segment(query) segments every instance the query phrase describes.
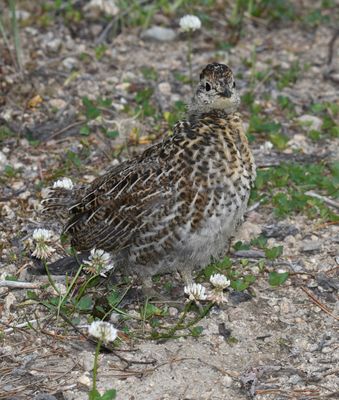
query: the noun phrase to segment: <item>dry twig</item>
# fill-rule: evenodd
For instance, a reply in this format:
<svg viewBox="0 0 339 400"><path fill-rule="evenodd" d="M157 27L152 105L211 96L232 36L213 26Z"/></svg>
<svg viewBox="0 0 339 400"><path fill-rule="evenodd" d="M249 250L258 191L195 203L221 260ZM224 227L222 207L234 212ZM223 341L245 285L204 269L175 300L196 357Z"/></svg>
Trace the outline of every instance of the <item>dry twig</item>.
<svg viewBox="0 0 339 400"><path fill-rule="evenodd" d="M5 287L17 289L41 289L42 284L41 283L27 282L13 281L7 280L3 280L5 281L0 281L0 287Z"/></svg>
<svg viewBox="0 0 339 400"><path fill-rule="evenodd" d="M321 200L326 204L335 208L339 209L339 203L329 198L318 194L312 191L307 191L309 192L305 192L305 194L311 197L316 198Z"/></svg>
<svg viewBox="0 0 339 400"><path fill-rule="evenodd" d="M326 313L338 321L339 321L339 317L336 316L323 304L308 290L304 287L301 287L302 290L310 297L311 301Z"/></svg>

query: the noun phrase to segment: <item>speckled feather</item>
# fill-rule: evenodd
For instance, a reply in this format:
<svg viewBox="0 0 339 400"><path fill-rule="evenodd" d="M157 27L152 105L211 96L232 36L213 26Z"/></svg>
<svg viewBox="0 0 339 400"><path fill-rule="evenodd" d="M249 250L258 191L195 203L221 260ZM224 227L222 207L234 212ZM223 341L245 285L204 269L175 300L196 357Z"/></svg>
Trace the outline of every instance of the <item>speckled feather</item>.
<svg viewBox="0 0 339 400"><path fill-rule="evenodd" d="M200 84L192 101L194 108L188 115L188 120L178 122L175 126L173 135L150 147L137 157L112 168L86 188L73 192L71 201L67 207L68 220L64 230L70 235L72 245L80 251L98 248L111 252L117 267L136 273L145 280L158 273L165 273L177 270L187 277L194 268L204 267L213 257L220 257L227 249L229 240L243 216L255 174L255 166L242 125L240 115L235 112L230 113L221 108L219 103L239 100L218 98L218 107L196 107L200 94L207 82L215 83L215 92L221 96L219 87L234 85L231 69L221 64L210 64L202 71ZM58 192L54 189L52 200L46 202L47 212L58 206ZM63 208L65 204L65 196L61 196Z"/></svg>

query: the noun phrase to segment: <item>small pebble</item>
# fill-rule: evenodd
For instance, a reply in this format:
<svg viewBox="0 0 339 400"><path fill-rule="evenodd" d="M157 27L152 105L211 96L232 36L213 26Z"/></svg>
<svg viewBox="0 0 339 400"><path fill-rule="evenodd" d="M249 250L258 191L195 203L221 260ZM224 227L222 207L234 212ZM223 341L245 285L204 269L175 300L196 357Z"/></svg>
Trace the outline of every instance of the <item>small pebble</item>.
<svg viewBox="0 0 339 400"><path fill-rule="evenodd" d="M57 38L54 38L46 43L46 49L51 53L56 53L60 50L62 43L61 39Z"/></svg>
<svg viewBox="0 0 339 400"><path fill-rule="evenodd" d="M154 26L141 33L141 37L142 39L159 41L162 42L170 41L174 40L176 36L176 32L172 29L166 28L159 26Z"/></svg>
<svg viewBox="0 0 339 400"><path fill-rule="evenodd" d="M76 58L72 57L66 57L62 62L63 66L67 69L70 70L75 69L78 65L78 60Z"/></svg>
<svg viewBox="0 0 339 400"><path fill-rule="evenodd" d="M84 351L80 353L79 362L80 364L84 370L85 371L90 371L93 369L94 357L93 353L88 351ZM85 376L84 374L83 376Z"/></svg>
<svg viewBox="0 0 339 400"><path fill-rule="evenodd" d="M15 13L16 15L17 20L22 21L24 21L30 18L31 14L27 11L26 10L22 10L16 9Z"/></svg>
<svg viewBox="0 0 339 400"><path fill-rule="evenodd" d="M293 385L298 383L302 380L300 376L296 374L294 375L291 377L290 376L289 383L291 383Z"/></svg>
<svg viewBox="0 0 339 400"><path fill-rule="evenodd" d="M158 87L160 92L165 95L170 95L171 93L171 85L167 82L162 82L160 83L159 83Z"/></svg>
<svg viewBox="0 0 339 400"><path fill-rule="evenodd" d="M176 317L178 314L178 309L174 307L169 307L168 311L170 316L172 317Z"/></svg>
<svg viewBox="0 0 339 400"><path fill-rule="evenodd" d="M233 381L231 377L227 375L225 375L222 380L222 384L226 387L230 387L231 386Z"/></svg>
<svg viewBox="0 0 339 400"><path fill-rule="evenodd" d="M55 108L60 109L64 108L67 104L66 101L65 101L61 99L51 99L49 102L51 106L51 107Z"/></svg>
<svg viewBox="0 0 339 400"><path fill-rule="evenodd" d="M87 374L83 374L85 375L81 375L78 379L77 382L82 385L89 388L90 386L91 388L92 382L90 378L89 378Z"/></svg>
<svg viewBox="0 0 339 400"><path fill-rule="evenodd" d="M320 251L322 247L322 242L318 240L317 241L312 240L312 241L304 241L301 247L301 251L306 252L311 252Z"/></svg>
<svg viewBox="0 0 339 400"><path fill-rule="evenodd" d="M323 123L322 119L312 115L303 115L298 118L297 119L298 122L306 129L310 131L312 130L316 130L316 131L320 130Z"/></svg>

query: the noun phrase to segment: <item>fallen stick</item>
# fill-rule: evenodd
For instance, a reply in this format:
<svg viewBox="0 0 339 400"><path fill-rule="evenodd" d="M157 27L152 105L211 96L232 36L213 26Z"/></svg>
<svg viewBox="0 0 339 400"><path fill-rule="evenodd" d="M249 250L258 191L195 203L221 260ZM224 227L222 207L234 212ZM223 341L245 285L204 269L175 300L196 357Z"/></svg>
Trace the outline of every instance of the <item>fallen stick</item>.
<svg viewBox="0 0 339 400"><path fill-rule="evenodd" d="M339 321L339 317L338 317L331 312L332 311L328 309L328 307L323 304L308 290L304 287L301 287L301 291L302 290L308 295L312 302L326 313L338 321Z"/></svg>
<svg viewBox="0 0 339 400"><path fill-rule="evenodd" d="M307 191L309 192L305 192L305 194L311 197L316 198L321 200L328 205L333 207L339 209L339 203L327 197L323 196L311 191Z"/></svg>
<svg viewBox="0 0 339 400"><path fill-rule="evenodd" d="M49 318L50 318L50 316L46 316L39 319L35 319L22 323L15 325L3 324L9 328L5 329L4 330L3 332L7 334L12 332L16 329L19 329L24 328L30 325L37 325L41 322Z"/></svg>
<svg viewBox="0 0 339 400"><path fill-rule="evenodd" d="M4 280L5 281L0 281L0 287L4 287L20 289L40 289L42 285L41 283L27 282L18 281Z"/></svg>

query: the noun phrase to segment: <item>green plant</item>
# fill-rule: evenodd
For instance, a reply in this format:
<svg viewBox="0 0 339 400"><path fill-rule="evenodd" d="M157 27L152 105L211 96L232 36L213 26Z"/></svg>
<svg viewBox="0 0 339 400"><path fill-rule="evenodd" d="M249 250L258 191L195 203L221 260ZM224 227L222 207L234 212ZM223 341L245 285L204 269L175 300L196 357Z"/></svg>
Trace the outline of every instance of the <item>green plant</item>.
<svg viewBox="0 0 339 400"><path fill-rule="evenodd" d="M302 22L308 26L313 28L318 26L322 24L328 24L330 21L330 16L328 15L324 15L322 9L314 9L306 15L302 17Z"/></svg>
<svg viewBox="0 0 339 400"><path fill-rule="evenodd" d="M99 98L95 100L92 100L85 96L81 99L84 107L84 112L86 119L86 123L81 127L80 132L81 135L87 136L91 133L91 129L89 125L90 122L99 119L101 120L98 123L100 130L104 133L107 138L113 139L119 136L119 131L115 129L111 129L111 122L116 125L115 121L109 121L104 118L105 111L111 107L112 103L112 99Z"/></svg>
<svg viewBox="0 0 339 400"><path fill-rule="evenodd" d="M0 14L0 32L3 37L4 42L12 57L14 65L15 65L19 73L22 73L23 67L22 54L22 50L20 38L19 27L16 15L16 4L15 0L8 0L9 5L11 29L11 34L13 38L15 53L15 57L12 55L10 41L6 32L5 26L2 19Z"/></svg>
<svg viewBox="0 0 339 400"><path fill-rule="evenodd" d="M271 21L282 20L286 19L291 20L295 18L295 11L293 5L290 1L270 0L236 0L233 6L232 13L230 21L232 25L236 25L240 23L244 17L245 13L250 16L264 18Z"/></svg>
<svg viewBox="0 0 339 400"><path fill-rule="evenodd" d="M269 140L279 149L282 150L285 148L288 141L288 137L282 133L282 126L280 123L272 121L271 119L266 118L262 111L260 106L252 103L251 106L251 114L249 124L248 132L250 141L254 140L253 133L259 134L261 133L267 135ZM248 104L253 98L251 93L247 93L243 100Z"/></svg>
<svg viewBox="0 0 339 400"><path fill-rule="evenodd" d="M100 349L103 343L114 342L117 337L117 330L109 323L101 321L93 321L89 328L89 333L93 336L98 339L95 353L93 371L93 379L92 388L89 393L89 400L112 400L116 398L116 390L114 389L107 390L104 394L101 395L97 388L98 359Z"/></svg>
<svg viewBox="0 0 339 400"><path fill-rule="evenodd" d="M287 70L281 70L278 75L278 79L277 86L279 90L281 90L287 86L294 84L297 80L299 76L301 71L301 67L300 66L299 61L294 61L291 65Z"/></svg>
<svg viewBox="0 0 339 400"><path fill-rule="evenodd" d="M7 139L15 136L15 133L10 130L10 129L5 126L0 126L0 144L3 140L4 141Z"/></svg>
<svg viewBox="0 0 339 400"><path fill-rule="evenodd" d="M95 47L95 56L97 60L102 60L100 59L104 56L107 49L107 46L103 44L101 44Z"/></svg>
<svg viewBox="0 0 339 400"><path fill-rule="evenodd" d="M310 106L310 112L320 117L323 121L321 128L321 133L335 137L339 137L339 126L338 122L339 114L339 106L337 103L325 102L323 103L315 103Z"/></svg>
<svg viewBox="0 0 339 400"><path fill-rule="evenodd" d="M146 66L142 66L140 69L141 72L144 78L153 82L157 80L158 78L158 74L155 68Z"/></svg>
<svg viewBox="0 0 339 400"><path fill-rule="evenodd" d="M4 172L5 176L8 178L13 178L18 174L19 170L15 169L13 166L9 165L5 165Z"/></svg>
<svg viewBox="0 0 339 400"><path fill-rule="evenodd" d="M312 218L320 218L331 221L338 221L339 217L324 204L321 200L312 198L305 193L310 190L315 190L323 192L327 195L335 197L339 196L339 174L336 162L328 165L318 164L305 164L303 165L291 163L292 164L283 164L275 168L269 168L258 171L255 188L252 192L251 198L256 201L260 198L266 197L264 203L268 202L269 197L275 213L278 217L282 218L291 213L303 213Z"/></svg>
<svg viewBox="0 0 339 400"><path fill-rule="evenodd" d="M286 282L289 276L289 273L287 272L279 272L273 271L269 273L269 284L274 287L277 286L279 286Z"/></svg>

